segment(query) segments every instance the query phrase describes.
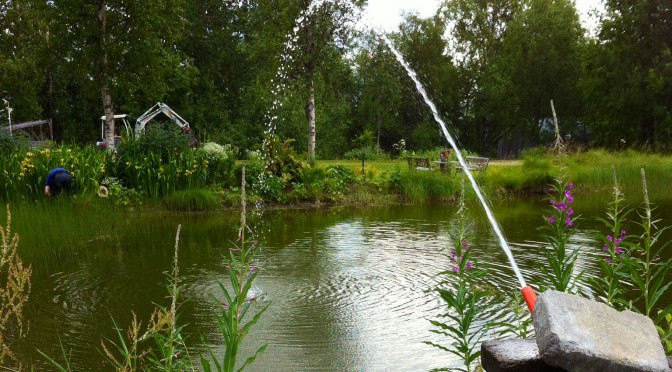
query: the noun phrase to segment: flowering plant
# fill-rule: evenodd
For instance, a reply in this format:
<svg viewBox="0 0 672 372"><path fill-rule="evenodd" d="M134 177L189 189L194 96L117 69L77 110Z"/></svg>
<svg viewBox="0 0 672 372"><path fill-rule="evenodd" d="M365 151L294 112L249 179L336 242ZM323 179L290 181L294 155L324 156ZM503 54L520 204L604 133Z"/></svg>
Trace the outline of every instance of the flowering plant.
<svg viewBox="0 0 672 372"><path fill-rule="evenodd" d="M608 234L600 234L599 239L603 244L601 248L604 257L598 261L602 274L600 277L593 278L592 281L598 292L603 296L606 303L611 306L623 308L625 303L619 296L627 290L623 287L624 272L625 268L623 258L627 254L626 250L628 237L627 232L623 227L623 224L626 220L631 210L624 205L625 199L617 180L615 169L613 169L613 176L614 184L612 193L613 199L609 206L607 214L607 218L598 218L608 230Z"/></svg>
<svg viewBox="0 0 672 372"><path fill-rule="evenodd" d="M575 233L574 225L578 217L573 210L574 198L572 193L574 189L573 183L566 181L564 176L557 179L551 190L550 203L551 207L548 215L544 217L546 222L540 229L546 232L543 236L552 249L543 251L550 268L542 266L541 271L549 281L549 286L555 290L565 292L576 292L576 283L582 278L582 273L575 274L575 264L579 249L569 250L568 245L570 239Z"/></svg>
<svg viewBox="0 0 672 372"><path fill-rule="evenodd" d="M450 348L427 340L425 343L456 355L461 358L467 371L472 371L472 365L480 356L480 341L485 334L488 324L477 321L488 308L487 298L491 293L477 284L477 280L486 274L485 270L479 269L470 257L472 251L470 243L470 235L471 225L467 219L464 192L464 179L463 179L459 207L450 237L452 248L447 256L450 263L450 268L438 274L443 278L436 290L448 307L448 311L440 316L450 319L451 324L433 320L429 321L437 328L431 331L448 337L453 340Z"/></svg>

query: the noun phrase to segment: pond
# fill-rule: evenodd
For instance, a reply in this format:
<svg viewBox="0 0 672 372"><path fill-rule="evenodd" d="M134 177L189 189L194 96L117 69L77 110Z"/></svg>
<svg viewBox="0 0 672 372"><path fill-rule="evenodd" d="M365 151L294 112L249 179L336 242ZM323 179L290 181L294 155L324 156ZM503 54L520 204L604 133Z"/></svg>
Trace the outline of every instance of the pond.
<svg viewBox="0 0 672 372"><path fill-rule="evenodd" d="M350 371L425 371L433 368L456 367L459 363L453 355L423 343L431 341L448 345L446 340L431 332L430 319L436 319L445 309L431 289L436 285L436 274L447 269L448 228L456 207L444 205L415 205L359 209L343 208L292 210L255 210L249 214L250 224L263 249L259 261L259 274L254 291L259 295L258 308L270 301L271 305L246 340L243 357L267 342L268 348L248 370L255 371L305 371L311 370ZM227 279L223 256L237 235L239 211L214 214L183 214L76 208L61 210L46 206L37 208L17 208L14 212L14 231L21 235L20 251L33 266L32 289L26 316L31 329L18 352L25 365L34 366L36 370L52 369L37 349L60 361L59 338L76 371L111 370L100 351L101 338L116 340L113 318L123 330L129 326L133 311L145 325L155 304L169 306L165 273L171 270L177 225L183 225L179 243L179 270L183 288L179 323L185 325L189 345L199 345L201 338L216 348L220 339L213 315L220 305L217 281ZM538 230L547 201L540 198L495 203L494 210L527 282L536 289L543 280L539 271L545 246ZM470 208L477 221L474 258L490 272L486 281L503 294L517 292L520 287L477 204ZM590 275L601 253L594 234L605 231L595 217L604 215L608 194L602 197L577 195L575 208L583 217L572 245L582 247L578 265ZM663 224L672 224L672 201L657 201ZM501 308L489 315L493 320L507 316Z"/></svg>

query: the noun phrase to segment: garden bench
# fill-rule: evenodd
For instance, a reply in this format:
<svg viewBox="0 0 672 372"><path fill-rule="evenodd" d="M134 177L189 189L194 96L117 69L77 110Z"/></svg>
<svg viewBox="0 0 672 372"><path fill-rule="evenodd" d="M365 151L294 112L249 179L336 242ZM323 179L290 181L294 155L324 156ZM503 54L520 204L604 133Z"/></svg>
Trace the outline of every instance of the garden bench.
<svg viewBox="0 0 672 372"><path fill-rule="evenodd" d="M485 157L481 157L467 156L465 159L468 169L473 172L478 171L483 171L487 170L490 158ZM461 165L456 161L452 161L452 163L456 173L462 171Z"/></svg>
<svg viewBox="0 0 672 372"><path fill-rule="evenodd" d="M424 171L431 170L430 162L429 158L415 157L408 157L407 159L408 161L409 169L413 169L414 168L418 170L422 170Z"/></svg>

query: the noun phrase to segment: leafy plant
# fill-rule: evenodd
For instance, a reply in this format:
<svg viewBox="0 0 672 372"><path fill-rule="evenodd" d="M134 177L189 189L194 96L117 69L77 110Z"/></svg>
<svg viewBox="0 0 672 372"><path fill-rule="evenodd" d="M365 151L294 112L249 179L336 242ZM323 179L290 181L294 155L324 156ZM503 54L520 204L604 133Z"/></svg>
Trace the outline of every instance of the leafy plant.
<svg viewBox="0 0 672 372"><path fill-rule="evenodd" d="M574 224L579 217L575 215L573 208L574 198L572 194L574 187L573 183L569 182L566 165L566 155L552 101L551 104L553 110L556 138L554 160L558 169L559 174L550 189L554 195L550 197L550 203L552 207L549 214L545 219L547 223L540 228L545 232L544 237L550 246L551 250L545 250L544 254L551 270L541 265L540 270L549 281L550 287L554 290L571 293L576 292L576 283L580 281L583 273L575 274L575 264L578 257L579 247L571 251L567 249L570 238L574 235Z"/></svg>
<svg viewBox="0 0 672 372"><path fill-rule="evenodd" d="M626 254L625 249L627 236L627 232L623 228L623 224L631 210L624 206L624 196L620 189L616 175L615 169L613 169L613 199L607 212L607 218L598 218L609 232L605 235L599 235L599 239L603 242L602 250L607 256L598 261L603 275L592 278L593 283L598 292L603 296L606 303L613 307L624 308L625 302L621 296L626 290L622 281L626 268L622 257Z"/></svg>
<svg viewBox="0 0 672 372"><path fill-rule="evenodd" d="M633 302L635 310L651 318L660 330L667 323L669 327L672 304L662 308L660 303L672 284L669 280L669 272L672 265L672 258L663 259L661 255L662 251L670 242L661 243L661 236L668 227L660 228L656 226L662 220L653 218L653 212L655 208L650 205L645 170L641 169L642 182L644 193L644 201L639 214L641 221L637 223L643 230L643 234L639 238L639 244L628 244L631 248L630 256L626 256L623 260L627 270L627 277L639 291L639 297ZM663 333L660 339L666 347L666 351L670 353L670 336Z"/></svg>
<svg viewBox="0 0 672 372"><path fill-rule="evenodd" d="M209 165L209 173L208 182L214 184L221 182L228 185L228 183L232 177L235 166L235 156L236 150L230 145L220 145L213 142L209 142L199 147L197 151L202 158L208 161Z"/></svg>
<svg viewBox="0 0 672 372"><path fill-rule="evenodd" d="M572 194L573 184L560 177L552 187L554 194L558 199L550 198L551 207L549 215L545 219L547 223L540 228L544 232L544 238L550 246L551 250L545 250L544 254L550 267L541 266L540 270L549 281L550 287L555 290L565 292L575 292L577 284L583 273L575 274L575 264L578 257L579 249L569 250L568 245L570 239L574 233L574 223L579 217L575 215L573 208L574 198Z"/></svg>
<svg viewBox="0 0 672 372"><path fill-rule="evenodd" d="M443 278L440 283L440 287L436 289L442 299L447 306L447 311L440 316L449 320L448 322L436 320L429 321L436 327L432 332L448 337L452 342L450 346L445 346L429 341L425 343L456 355L462 359L465 368L458 369L470 372L480 356L480 341L485 334L488 324L479 321L482 315L488 307L486 300L490 292L477 284L478 279L485 275L486 271L477 267L476 263L470 258L472 250L470 243L471 226L467 219L463 180L459 207L450 236L452 248L447 256L451 263L451 268L438 274Z"/></svg>
<svg viewBox="0 0 672 372"><path fill-rule="evenodd" d="M265 170L272 175L284 178L290 181L298 179L303 168L309 167L308 163L301 160L295 152L292 144L295 140L291 139L282 140L277 136L267 135L264 148Z"/></svg>
<svg viewBox="0 0 672 372"><path fill-rule="evenodd" d="M668 313L662 317L663 322L659 325L656 325L660 338L666 353L668 355L672 354L672 314ZM662 311L657 314L662 316Z"/></svg>
<svg viewBox="0 0 672 372"><path fill-rule="evenodd" d="M526 339L531 337L534 335L534 331L531 314L520 292L518 291L514 291L500 300L506 304L505 308L510 310L512 314L512 319L500 322L494 322L489 325L492 327L499 327L498 335L501 336L511 335L516 338L521 339Z"/></svg>
<svg viewBox="0 0 672 372"><path fill-rule="evenodd" d="M201 364L205 371L210 371L214 368L218 371L235 371L240 347L251 329L258 321L271 304L267 304L261 309L248 321L244 320L252 305L258 299L250 296L250 291L258 273L255 263L255 258L260 249L255 240L248 240L247 234L253 231L247 226L245 168L242 172L241 203L242 207L240 228L238 238L238 244L233 243L234 247L229 249L228 255L224 256L228 266L230 289L223 282L218 283L224 297L224 299L214 299L221 304L221 312L216 315L217 323L223 338L225 349L223 359L219 360L214 350L208 347L210 359L201 356ZM242 370L254 361L259 354L265 351L267 344L257 350L252 356L247 358L238 371Z"/></svg>

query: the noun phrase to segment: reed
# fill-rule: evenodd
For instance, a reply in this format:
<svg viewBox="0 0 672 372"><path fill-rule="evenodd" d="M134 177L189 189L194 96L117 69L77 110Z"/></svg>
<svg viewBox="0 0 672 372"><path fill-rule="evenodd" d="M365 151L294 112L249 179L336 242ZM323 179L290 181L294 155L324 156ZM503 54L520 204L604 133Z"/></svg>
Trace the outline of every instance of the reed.
<svg viewBox="0 0 672 372"><path fill-rule="evenodd" d="M7 221L4 227L0 225L0 348L0 365L6 365L15 364L20 371L21 363L17 360L12 350L14 342L25 335L26 328L23 322L23 310L28 300L31 289L31 266L25 266L17 251L17 247L19 243L19 235L12 232L12 217L9 205L7 205Z"/></svg>

